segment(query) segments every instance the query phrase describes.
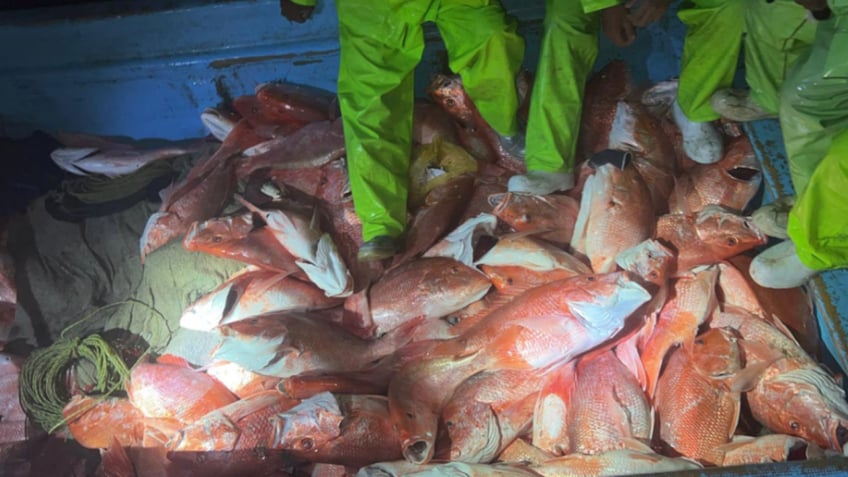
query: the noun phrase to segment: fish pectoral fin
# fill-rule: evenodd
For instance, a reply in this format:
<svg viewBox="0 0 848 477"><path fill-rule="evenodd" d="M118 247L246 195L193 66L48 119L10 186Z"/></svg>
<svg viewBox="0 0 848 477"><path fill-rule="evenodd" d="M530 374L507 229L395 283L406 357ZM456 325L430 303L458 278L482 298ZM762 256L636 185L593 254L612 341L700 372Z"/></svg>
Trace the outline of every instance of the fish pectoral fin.
<svg viewBox="0 0 848 477"><path fill-rule="evenodd" d="M717 384L721 387L730 392L744 392L752 390L755 387L763 373L774 361L758 362L729 375L716 377L715 376L709 377L710 381Z"/></svg>

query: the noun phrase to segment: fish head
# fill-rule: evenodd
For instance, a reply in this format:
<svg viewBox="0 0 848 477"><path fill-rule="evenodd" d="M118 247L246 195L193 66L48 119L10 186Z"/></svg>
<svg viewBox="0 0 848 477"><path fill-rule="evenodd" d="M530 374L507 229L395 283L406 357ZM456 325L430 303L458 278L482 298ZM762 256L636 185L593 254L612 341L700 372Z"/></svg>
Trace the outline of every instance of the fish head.
<svg viewBox="0 0 848 477"><path fill-rule="evenodd" d="M443 427L446 431L450 445L449 459L454 461L477 462L483 462L496 458L501 442L501 432L497 417L489 404L471 400L454 406L448 405L443 412Z"/></svg>
<svg viewBox="0 0 848 477"><path fill-rule="evenodd" d="M696 337L688 348L690 362L703 376L720 378L729 376L740 368L741 352L737 337L730 328L712 328Z"/></svg>
<svg viewBox="0 0 848 477"><path fill-rule="evenodd" d="M619 331L623 326L626 319L638 308L652 297L645 289L622 272L617 272L608 274L580 276L569 279L569 285L583 290L581 298L571 294L564 304L592 336L602 340L610 337Z"/></svg>
<svg viewBox="0 0 848 477"><path fill-rule="evenodd" d="M344 417L335 396L327 391L317 394L286 411L270 418L274 430L271 448L293 451L306 454L318 451L328 442L338 437L341 433L341 423Z"/></svg>
<svg viewBox="0 0 848 477"><path fill-rule="evenodd" d="M503 193L492 194L488 198L489 205L493 207L492 213L499 219L510 225L513 229L522 231L534 228L534 220L538 196L534 196L527 194L516 194L507 192Z"/></svg>
<svg viewBox="0 0 848 477"><path fill-rule="evenodd" d="M620 252L615 258L616 263L623 269L640 277L647 282L662 286L670 276L676 260L675 254L669 249L656 240L648 239L635 246Z"/></svg>
<svg viewBox="0 0 848 477"><path fill-rule="evenodd" d="M717 205L708 205L698 213L694 224L697 235L701 242L715 254L717 260L737 255L767 242L767 237L754 224L749 217L743 216Z"/></svg>
<svg viewBox="0 0 848 477"><path fill-rule="evenodd" d="M427 91L428 95L445 111L465 128L472 127L474 122L474 114L475 108L463 87L461 79L458 75L448 75L438 74L428 86Z"/></svg>
<svg viewBox="0 0 848 477"><path fill-rule="evenodd" d="M245 237L253 227L251 213L234 216L216 218L201 222L196 222L192 224L183 241L184 247L190 251L216 251L226 247L230 243Z"/></svg>
<svg viewBox="0 0 848 477"><path fill-rule="evenodd" d="M798 436L815 443L822 447L842 452L848 440L848 403L845 398L845 394L829 374L817 366L795 366L785 371L780 370L792 358L788 358L773 364L765 373L756 390L759 396L755 397L759 415L765 414L769 416L769 427L775 432Z"/></svg>
<svg viewBox="0 0 848 477"><path fill-rule="evenodd" d="M207 129L214 137L220 141L224 141L235 125L238 120L238 116L230 112L215 108L208 107L201 113L200 117L201 121Z"/></svg>

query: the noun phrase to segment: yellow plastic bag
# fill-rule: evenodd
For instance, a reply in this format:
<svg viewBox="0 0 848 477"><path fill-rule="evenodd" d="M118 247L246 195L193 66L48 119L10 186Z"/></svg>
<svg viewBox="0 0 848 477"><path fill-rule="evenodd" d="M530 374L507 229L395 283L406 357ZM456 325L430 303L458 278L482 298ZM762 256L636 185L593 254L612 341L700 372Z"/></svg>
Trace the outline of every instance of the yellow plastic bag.
<svg viewBox="0 0 848 477"><path fill-rule="evenodd" d="M461 175L468 173L476 173L478 166L476 160L461 146L436 138L433 142L418 147L413 154L413 160L409 170L409 204L412 209L420 206L429 192L433 189L448 182Z"/></svg>

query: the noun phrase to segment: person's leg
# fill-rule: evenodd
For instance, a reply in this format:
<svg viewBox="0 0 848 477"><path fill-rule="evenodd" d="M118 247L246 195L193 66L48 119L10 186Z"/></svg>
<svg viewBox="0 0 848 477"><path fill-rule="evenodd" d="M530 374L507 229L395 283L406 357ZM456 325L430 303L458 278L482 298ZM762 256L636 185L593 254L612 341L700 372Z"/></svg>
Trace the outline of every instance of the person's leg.
<svg viewBox="0 0 848 477"><path fill-rule="evenodd" d="M751 262L751 277L761 285L774 288L786 288L800 285L819 271L848 267L848 203L843 199L848 185L848 73L848 64L842 55L848 45L848 37L835 19L819 22L814 44L807 55L796 65L781 91L781 121L790 169L797 199L789 213L787 231L789 239L761 253ZM832 52L841 52L835 57Z"/></svg>
<svg viewBox="0 0 848 477"><path fill-rule="evenodd" d="M836 132L848 125L848 97L845 90L848 76L827 77L824 73L830 52L843 48L848 48L848 44L840 45L832 42L837 29L835 19L819 22L815 42L804 57L800 59L787 78L781 90L780 122L789 164L791 178L796 196L800 195L806 187L811 175L830 148L830 140Z"/></svg>
<svg viewBox="0 0 848 477"><path fill-rule="evenodd" d="M599 13L583 13L581 2L546 0L546 9L540 53L529 111L526 138L526 162L528 174L511 177L509 184L510 191L543 194L573 188L576 149L580 127L585 85L598 55Z"/></svg>
<svg viewBox="0 0 848 477"><path fill-rule="evenodd" d="M789 239L762 252L751 263L750 270L752 278L760 285L773 288L789 288L799 286L820 271L848 267L848 203L843 198L848 187L848 129L833 138L830 149L813 173L808 184L789 213L787 231Z"/></svg>
<svg viewBox="0 0 848 477"><path fill-rule="evenodd" d="M338 83L338 96L343 120L347 163L355 209L363 227L363 237L367 245L378 237L398 238L406 227L408 170L411 149L412 111L414 97L413 72L423 53L423 34L420 23L406 18L387 3L337 0L340 42L340 63ZM393 242L380 239L377 253L362 259L380 258L392 252Z"/></svg>
<svg viewBox="0 0 848 477"><path fill-rule="evenodd" d="M518 34L516 21L507 15L502 6L497 0L481 0L474 2L450 0L442 0L437 9L430 15L437 25L446 47L450 69L460 75L464 88L482 116L499 135L510 138L519 134L517 117L518 101L515 79L523 60L525 48L524 39Z"/></svg>
<svg viewBox="0 0 848 477"><path fill-rule="evenodd" d="M719 89L729 87L735 74L742 41L744 21L742 0L694 0L688 7L680 10L677 15L687 27L682 58L677 99L672 108L673 117L682 134L684 149L689 157L700 163L714 163L720 159L723 151L721 137L717 130L710 122L720 117L710 106L710 97Z"/></svg>
<svg viewBox="0 0 848 477"><path fill-rule="evenodd" d="M687 27L682 57L678 91L678 100L680 107L688 119L694 122L706 122L715 120L720 117L712 108L709 101L713 93L719 89L729 87L735 75L743 36L744 18L743 0L695 0L686 8L682 8L678 13L679 18Z"/></svg>

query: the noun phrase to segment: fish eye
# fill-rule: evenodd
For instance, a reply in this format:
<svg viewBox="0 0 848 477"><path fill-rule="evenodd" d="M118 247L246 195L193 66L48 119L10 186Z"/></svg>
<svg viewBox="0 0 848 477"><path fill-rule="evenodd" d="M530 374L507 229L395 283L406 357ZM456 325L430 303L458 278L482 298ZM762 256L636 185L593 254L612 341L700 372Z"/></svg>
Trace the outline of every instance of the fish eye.
<svg viewBox="0 0 848 477"><path fill-rule="evenodd" d="M309 450L313 447L314 443L312 439L311 439L307 437L301 439L300 444L301 448L305 450Z"/></svg>
<svg viewBox="0 0 848 477"><path fill-rule="evenodd" d="M455 100L448 98L445 103L449 107L454 107L456 104Z"/></svg>
<svg viewBox="0 0 848 477"><path fill-rule="evenodd" d="M217 235L213 237L213 242L216 243L220 243L224 240L223 239L221 236Z"/></svg>
<svg viewBox="0 0 848 477"><path fill-rule="evenodd" d="M453 421L448 421L444 424L449 428L452 428L454 425Z"/></svg>
<svg viewBox="0 0 848 477"><path fill-rule="evenodd" d="M736 246L737 244L737 240L735 237L731 237L727 239L727 245L730 246Z"/></svg>
<svg viewBox="0 0 848 477"><path fill-rule="evenodd" d="M659 273L658 275L657 271L652 271L648 273L648 278L654 279L658 278Z"/></svg>
<svg viewBox="0 0 848 477"><path fill-rule="evenodd" d="M407 418L411 420L411 419L415 419L415 415L411 412L407 412L406 415Z"/></svg>
<svg viewBox="0 0 848 477"><path fill-rule="evenodd" d="M695 342L695 344L701 345L705 344L704 343L703 339L696 339Z"/></svg>
<svg viewBox="0 0 848 477"><path fill-rule="evenodd" d="M799 423L795 421L791 421L790 423L790 427L793 431L797 431L800 427Z"/></svg>

